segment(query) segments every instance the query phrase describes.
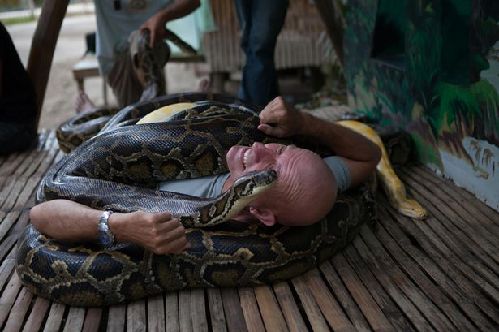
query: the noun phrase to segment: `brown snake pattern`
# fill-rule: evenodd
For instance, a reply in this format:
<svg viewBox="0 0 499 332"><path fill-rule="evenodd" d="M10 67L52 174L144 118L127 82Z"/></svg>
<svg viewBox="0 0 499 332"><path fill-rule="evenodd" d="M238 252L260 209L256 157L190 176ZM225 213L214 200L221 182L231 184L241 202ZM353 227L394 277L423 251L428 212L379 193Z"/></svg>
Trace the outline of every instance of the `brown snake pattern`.
<svg viewBox="0 0 499 332"><path fill-rule="evenodd" d="M188 229L186 234L192 247L182 254L157 256L133 244L122 243L106 250L93 243L69 245L47 238L30 225L19 240L16 261L16 269L23 284L37 294L66 304L90 306L110 304L137 299L166 290L177 290L189 287L246 286L263 284L291 278L304 272L331 256L347 244L356 235L363 222L374 221L373 190L366 185L339 196L336 205L326 218L313 225L304 227L266 226L254 223L239 223L226 218L227 213L241 197L252 194L252 190L275 180L275 173L263 172L239 181L229 193L214 200L196 198L180 194L158 192L155 188L156 182L174 178L187 178L226 172L225 153L231 145L270 140L255 129L258 119L253 112L232 98L216 95L191 94L166 97L124 109L114 116L97 136L82 144L50 170L41 185L39 199L67 198L97 208L108 208L119 211L145 210L152 211L168 210L179 216ZM196 102L196 107L179 118L160 124L133 125L140 117L161 106L183 101Z"/></svg>

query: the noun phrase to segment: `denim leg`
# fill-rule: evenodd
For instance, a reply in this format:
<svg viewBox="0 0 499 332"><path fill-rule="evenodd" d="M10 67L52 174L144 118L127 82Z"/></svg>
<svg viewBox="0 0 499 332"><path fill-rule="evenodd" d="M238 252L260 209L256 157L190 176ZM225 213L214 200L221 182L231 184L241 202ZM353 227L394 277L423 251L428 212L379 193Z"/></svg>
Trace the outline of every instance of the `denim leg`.
<svg viewBox="0 0 499 332"><path fill-rule="evenodd" d="M262 107L279 94L278 90L277 77L274 61L274 54L277 37L281 30L284 22L288 5L288 0L236 0L236 6L243 30L243 36L241 46L246 56L246 62L243 68L243 77L239 93L240 98L258 107Z"/></svg>
<svg viewBox="0 0 499 332"><path fill-rule="evenodd" d="M247 51L248 40L251 24L251 11L252 1L244 0L235 0L235 5L238 18L239 22L240 29L242 33L241 36L241 43L240 45L245 55Z"/></svg>

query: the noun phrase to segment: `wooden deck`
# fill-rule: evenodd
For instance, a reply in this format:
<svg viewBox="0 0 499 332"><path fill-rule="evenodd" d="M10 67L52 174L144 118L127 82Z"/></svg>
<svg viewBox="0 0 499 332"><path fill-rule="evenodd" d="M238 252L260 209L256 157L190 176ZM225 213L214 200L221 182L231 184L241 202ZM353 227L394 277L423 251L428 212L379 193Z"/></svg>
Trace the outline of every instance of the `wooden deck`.
<svg viewBox="0 0 499 332"><path fill-rule="evenodd" d="M53 132L40 134L40 144L37 150L0 158L0 330L5 331L146 331L287 331L369 330L386 331L453 331L499 331L499 214L481 203L470 194L439 178L423 167L404 168L400 173L410 193L430 211L431 217L425 221L413 221L398 214L389 206L383 195L379 195L379 224L374 230L366 226L352 244L342 252L313 271L290 281L256 288L222 289L197 289L173 292L132 303L109 307L87 309L60 305L35 296L21 286L14 269L15 242L28 222L28 210L34 203L34 192L41 178L50 166L61 157Z"/></svg>

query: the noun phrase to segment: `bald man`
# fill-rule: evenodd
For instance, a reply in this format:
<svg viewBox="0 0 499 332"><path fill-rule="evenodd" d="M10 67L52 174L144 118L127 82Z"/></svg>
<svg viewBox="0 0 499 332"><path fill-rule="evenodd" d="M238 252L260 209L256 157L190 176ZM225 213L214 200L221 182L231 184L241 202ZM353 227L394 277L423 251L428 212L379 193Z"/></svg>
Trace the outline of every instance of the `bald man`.
<svg viewBox="0 0 499 332"><path fill-rule="evenodd" d="M291 145L254 143L250 146L233 146L227 153L226 157L229 173L200 179L172 181L159 185L161 190L174 191L197 196L215 197L232 186L235 180L246 173L257 170L274 169L278 175L277 183L250 203L235 219L241 221L258 221L270 226L279 223L292 226L313 224L318 221L327 214L334 204L338 191L343 191L364 181L374 170L380 158L380 150L375 144L362 136L346 128L299 111L286 104L280 96L267 105L260 114L260 124L257 128L268 135L277 137L304 136L326 145L336 156L323 159L312 151ZM131 242L142 246L158 254L178 253L189 247L184 228L177 218L173 218L169 212L151 213L140 211L129 213L112 213L98 210L67 200L54 200L42 203L31 210L30 217L33 224L40 232L56 239L68 241L84 241L99 240L106 244L111 237L112 242Z"/></svg>

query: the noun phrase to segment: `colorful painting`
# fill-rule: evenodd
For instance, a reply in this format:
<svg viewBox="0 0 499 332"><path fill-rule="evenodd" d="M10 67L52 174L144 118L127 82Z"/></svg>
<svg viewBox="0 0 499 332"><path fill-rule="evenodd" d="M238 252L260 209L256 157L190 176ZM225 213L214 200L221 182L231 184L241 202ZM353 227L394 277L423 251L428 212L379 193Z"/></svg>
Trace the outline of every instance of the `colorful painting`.
<svg viewBox="0 0 499 332"><path fill-rule="evenodd" d="M344 46L345 57L344 66L350 106L386 126L405 130L410 133L415 143L417 156L419 160L473 193L493 208L499 211L499 1L493 0L350 0L347 7Z"/></svg>

